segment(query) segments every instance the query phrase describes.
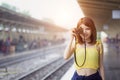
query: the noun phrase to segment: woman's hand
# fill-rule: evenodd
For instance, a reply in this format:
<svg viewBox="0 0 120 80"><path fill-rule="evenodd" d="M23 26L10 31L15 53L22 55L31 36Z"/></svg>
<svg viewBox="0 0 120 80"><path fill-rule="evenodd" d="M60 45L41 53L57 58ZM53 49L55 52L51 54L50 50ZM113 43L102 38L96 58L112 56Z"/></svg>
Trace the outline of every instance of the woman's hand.
<svg viewBox="0 0 120 80"><path fill-rule="evenodd" d="M80 26L78 29L77 27L77 33L79 34L83 34L83 30Z"/></svg>
<svg viewBox="0 0 120 80"><path fill-rule="evenodd" d="M76 37L76 28L72 28L70 31L71 35L71 39L72 38Z"/></svg>
<svg viewBox="0 0 120 80"><path fill-rule="evenodd" d="M71 36L72 38L76 37L76 38L81 34L83 34L83 32L82 28L72 28L71 31Z"/></svg>

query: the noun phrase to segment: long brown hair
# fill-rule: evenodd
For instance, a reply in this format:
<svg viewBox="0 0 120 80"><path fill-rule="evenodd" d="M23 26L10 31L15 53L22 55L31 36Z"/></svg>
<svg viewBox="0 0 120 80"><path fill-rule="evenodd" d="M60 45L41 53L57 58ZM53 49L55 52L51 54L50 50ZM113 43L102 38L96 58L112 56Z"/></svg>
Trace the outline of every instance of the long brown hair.
<svg viewBox="0 0 120 80"><path fill-rule="evenodd" d="M84 17L82 18L78 21L77 28L79 28L81 24L83 24L89 27L90 27L91 31L91 38L90 36L91 42L88 43L93 44L96 42L96 34L97 34L95 25L92 19L88 17ZM83 44L84 43L80 35L78 35L76 40L77 42L78 43Z"/></svg>

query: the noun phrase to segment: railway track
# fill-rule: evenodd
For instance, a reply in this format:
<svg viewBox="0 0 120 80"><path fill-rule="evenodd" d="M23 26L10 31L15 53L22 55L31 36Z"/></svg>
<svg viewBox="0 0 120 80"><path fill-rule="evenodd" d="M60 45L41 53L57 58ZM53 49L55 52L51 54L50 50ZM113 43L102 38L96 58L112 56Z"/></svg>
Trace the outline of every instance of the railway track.
<svg viewBox="0 0 120 80"><path fill-rule="evenodd" d="M61 58L57 60L52 62L53 63L50 63L43 67L35 71L34 71L31 73L19 79L16 80L59 80L69 68L71 65L73 61L72 59L68 60L69 61L64 61L63 58Z"/></svg>
<svg viewBox="0 0 120 80"><path fill-rule="evenodd" d="M43 71L42 71L42 75L41 77L46 75L49 71L48 72L46 71L47 67L46 68L45 65L50 66L53 64L51 63L55 63L57 65L63 64L61 63L65 61L63 60L62 59L64 58L61 58L61 60L59 59L58 61L54 61L61 57L63 56L61 54L63 50L64 45L58 45L60 46L56 46L52 47L39 50L38 50L27 52L23 54L22 53L19 55L14 56L10 56L4 59L5 58L1 59L0 64L0 69L4 70L5 71L4 74L1 72L0 80L17 80L21 79L21 78L26 76L26 75L30 74L35 71L41 68ZM56 67L54 67L55 66L51 67L51 71L53 67L54 68ZM45 74L43 74L43 72L45 72ZM42 68L44 68L45 66L45 69ZM31 79L26 79L29 80Z"/></svg>
<svg viewBox="0 0 120 80"><path fill-rule="evenodd" d="M58 67L53 71L52 71L47 75L43 78L39 80L60 80L61 78L69 68L72 64L73 63L73 59L68 60L70 61L65 62Z"/></svg>

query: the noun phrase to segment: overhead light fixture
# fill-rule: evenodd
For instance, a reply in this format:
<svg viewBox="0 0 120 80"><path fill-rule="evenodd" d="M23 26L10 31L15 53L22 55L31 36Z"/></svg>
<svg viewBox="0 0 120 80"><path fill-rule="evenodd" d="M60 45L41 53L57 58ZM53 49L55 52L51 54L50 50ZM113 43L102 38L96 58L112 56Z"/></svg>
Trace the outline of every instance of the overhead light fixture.
<svg viewBox="0 0 120 80"><path fill-rule="evenodd" d="M120 10L112 10L112 19L120 19Z"/></svg>

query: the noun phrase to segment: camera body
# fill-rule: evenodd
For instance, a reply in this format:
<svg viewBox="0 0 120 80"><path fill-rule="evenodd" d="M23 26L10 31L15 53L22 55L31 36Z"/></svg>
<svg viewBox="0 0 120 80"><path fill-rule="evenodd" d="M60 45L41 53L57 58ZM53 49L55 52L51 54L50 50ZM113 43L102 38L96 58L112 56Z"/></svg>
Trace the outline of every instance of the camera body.
<svg viewBox="0 0 120 80"><path fill-rule="evenodd" d="M76 32L79 34L83 34L83 30L80 26L79 28L76 28Z"/></svg>

